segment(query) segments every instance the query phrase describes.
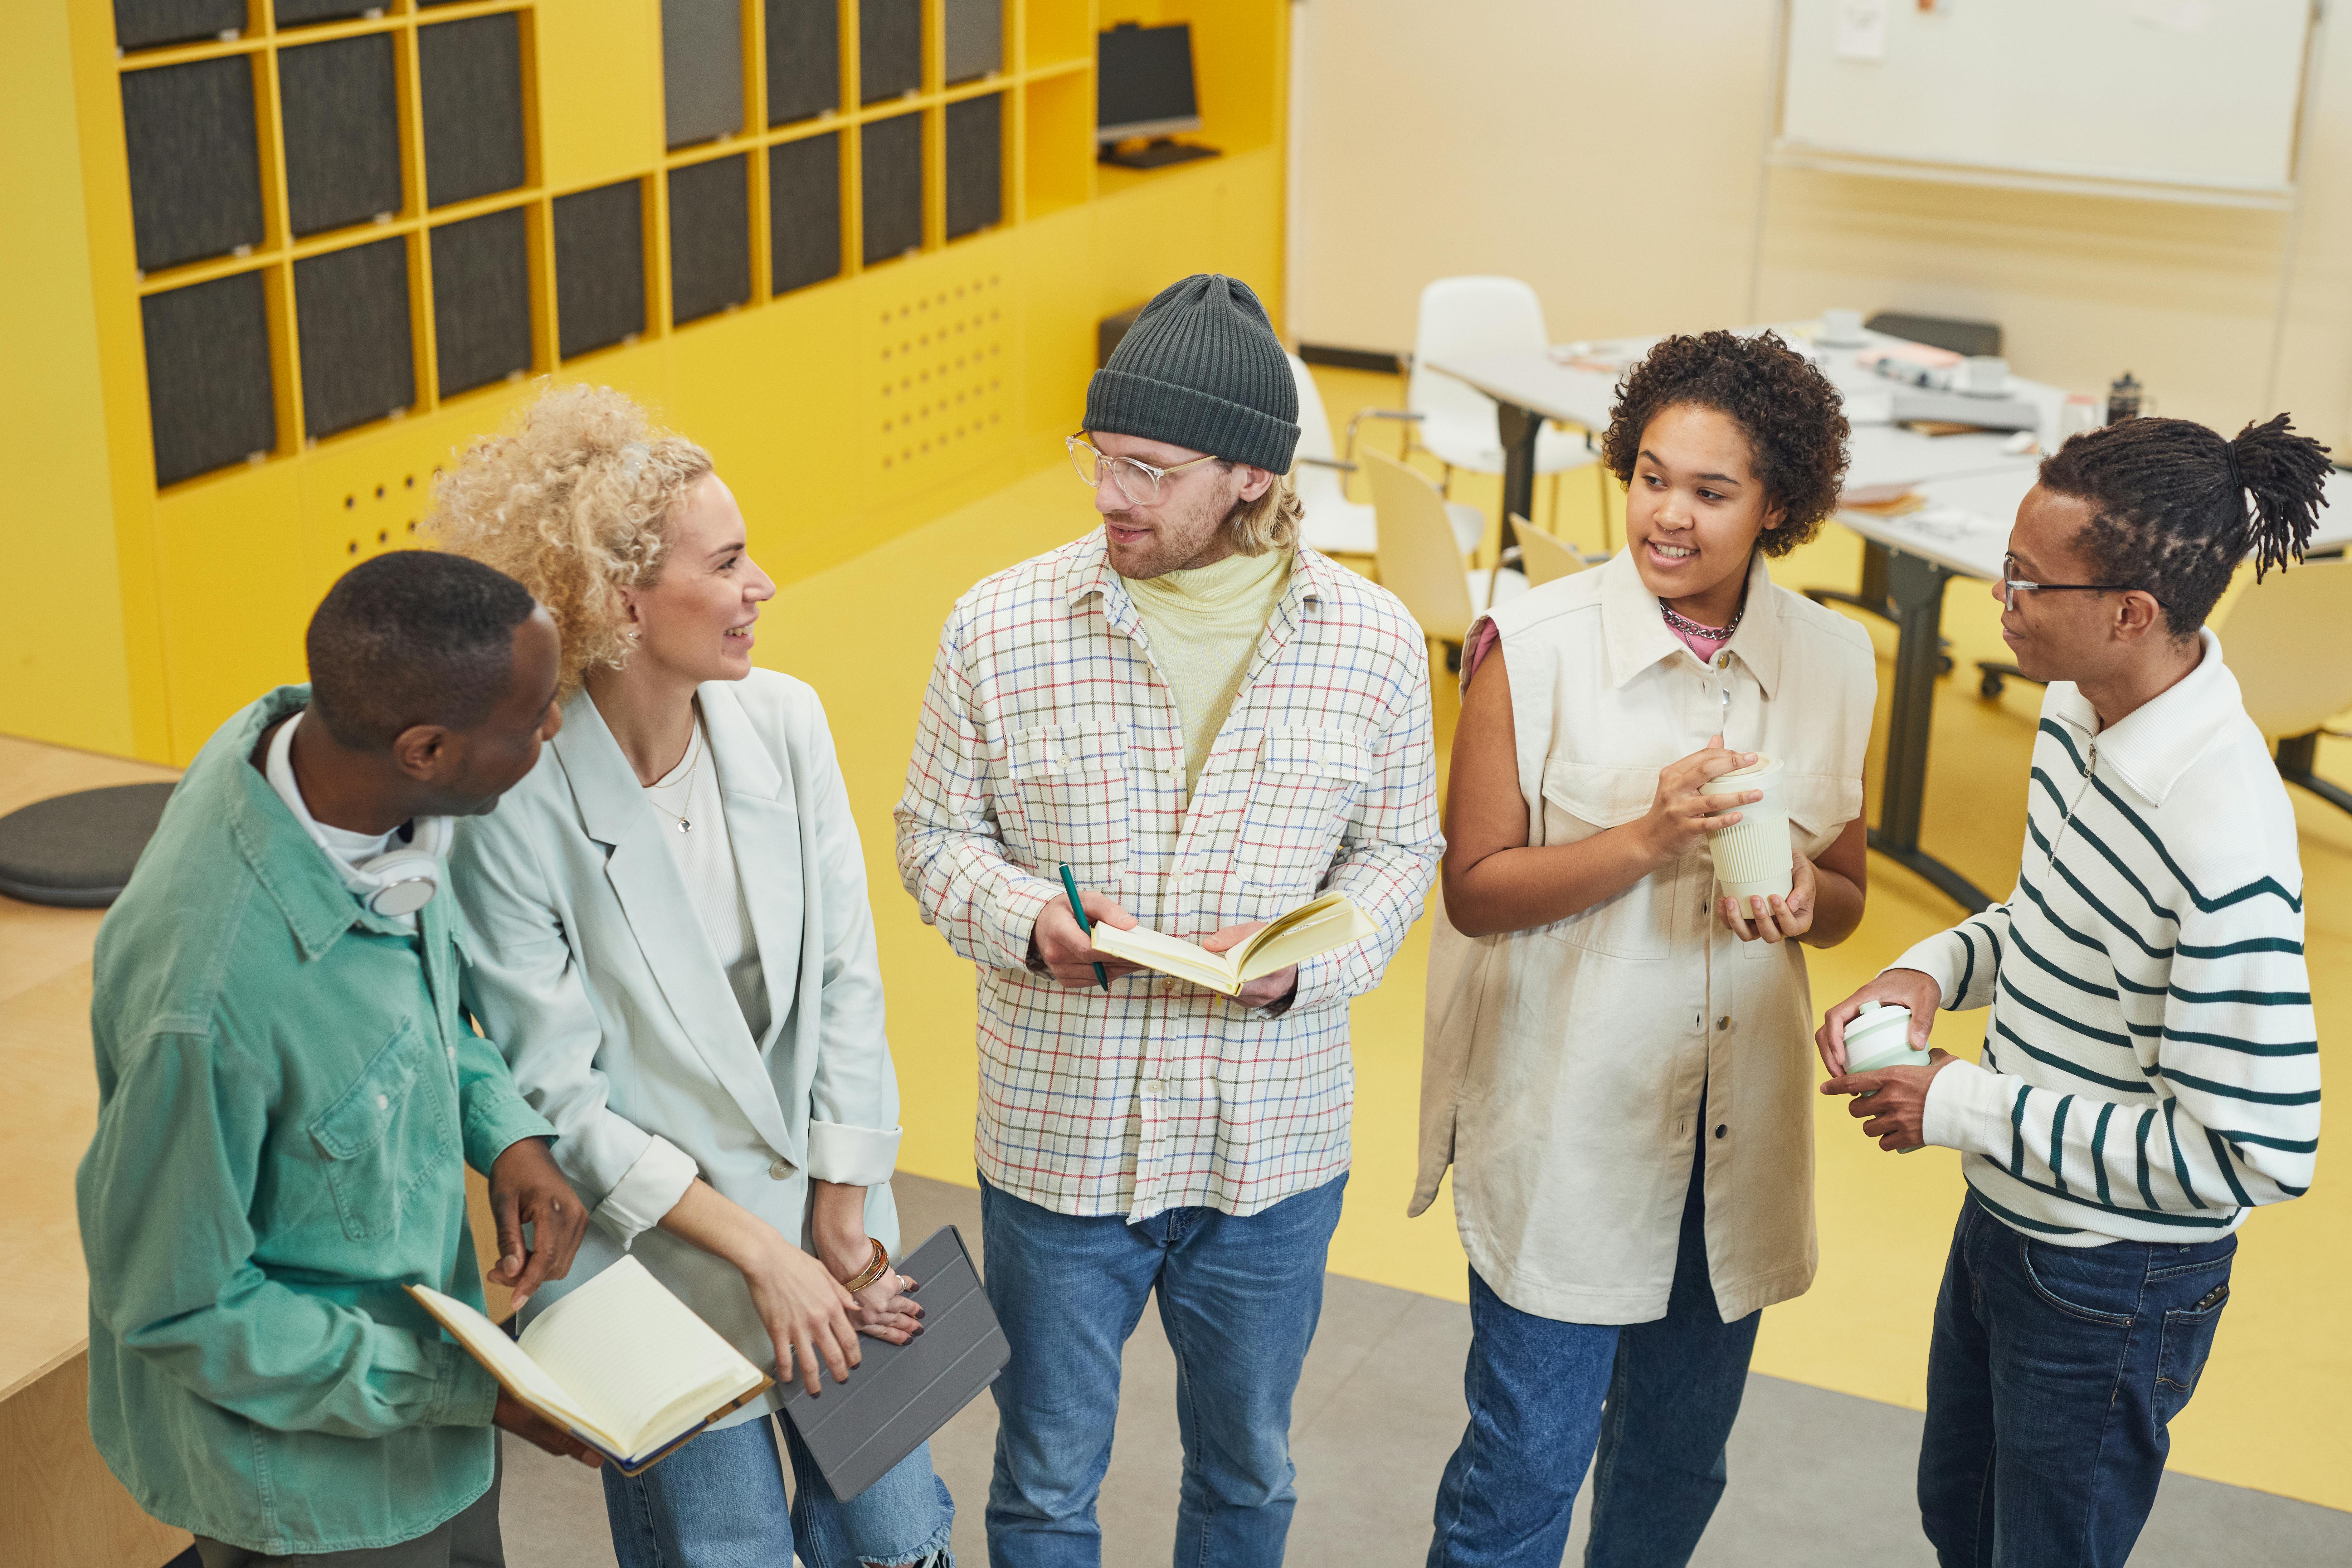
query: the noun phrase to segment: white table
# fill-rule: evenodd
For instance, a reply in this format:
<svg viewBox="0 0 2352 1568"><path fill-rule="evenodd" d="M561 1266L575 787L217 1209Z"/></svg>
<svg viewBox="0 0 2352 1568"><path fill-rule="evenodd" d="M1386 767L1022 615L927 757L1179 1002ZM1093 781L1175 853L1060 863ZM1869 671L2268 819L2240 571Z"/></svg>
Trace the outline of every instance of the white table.
<svg viewBox="0 0 2352 1568"><path fill-rule="evenodd" d="M1989 581L1998 578L2018 506L2035 482L2038 460L2027 458L1997 468L1933 479L1918 487L1930 504L1916 511L1892 519L1848 510L1838 520L1874 546L1885 563L1877 581L1898 632L1879 825L1869 831L1869 845L1973 910L1992 901L1985 893L1921 847L1929 731L1940 652L1940 617L1946 582L1955 577ZM2309 554L2340 552L2352 543L2352 481L2332 469L2327 479L2339 504L2326 510L2306 548ZM1989 689L1998 692L1999 668L1984 677ZM2283 754L2281 766L2291 774L2296 760ZM2312 759L2305 756L2300 766L2307 775Z"/></svg>

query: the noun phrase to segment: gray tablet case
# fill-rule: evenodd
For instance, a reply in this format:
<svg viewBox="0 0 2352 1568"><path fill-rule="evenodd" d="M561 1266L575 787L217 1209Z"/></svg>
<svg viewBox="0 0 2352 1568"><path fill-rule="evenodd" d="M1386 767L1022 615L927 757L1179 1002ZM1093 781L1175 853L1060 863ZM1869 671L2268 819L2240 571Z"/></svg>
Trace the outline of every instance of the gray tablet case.
<svg viewBox="0 0 2352 1568"><path fill-rule="evenodd" d="M923 1333L903 1347L871 1338L860 1338L861 1363L845 1384L824 1378L825 1393L813 1398L797 1378L788 1384L782 1409L806 1445L837 1499L851 1499L887 1473L991 1384L1009 1360L1010 1350L956 1226L945 1226L896 1267L919 1282L918 1297L925 1310Z"/></svg>

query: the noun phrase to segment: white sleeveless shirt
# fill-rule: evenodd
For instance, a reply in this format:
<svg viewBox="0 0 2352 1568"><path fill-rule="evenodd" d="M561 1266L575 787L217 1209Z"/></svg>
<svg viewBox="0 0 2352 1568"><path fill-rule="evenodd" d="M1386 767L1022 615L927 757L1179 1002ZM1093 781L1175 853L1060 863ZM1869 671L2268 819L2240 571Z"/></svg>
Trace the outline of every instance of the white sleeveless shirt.
<svg viewBox="0 0 2352 1568"><path fill-rule="evenodd" d="M1421 1173L1411 1213L1421 1213L1453 1163L1456 1218L1466 1254L1482 1279L1512 1307L1559 1321L1607 1324L1655 1321L1666 1311L1696 1139L1704 1146L1706 1247L1711 1281L1726 1322L1805 1290L1817 1263L1811 1205L1812 1012L1801 945L1743 942L1717 919L1712 863L1704 843L1624 891L1567 919L1531 930L1470 940L1440 917L1433 940L1422 1107ZM1663 766L1697 751L1720 729L1729 747L1782 758L1794 847L1818 858L1862 811L1862 773L1875 699L1875 657L1862 627L1771 583L1760 554L1751 563L1745 613L1731 640L1706 665L1668 629L1628 552L1602 566L1543 586L1491 611L1509 672L1519 779L1532 847L1570 843L1646 815Z"/></svg>

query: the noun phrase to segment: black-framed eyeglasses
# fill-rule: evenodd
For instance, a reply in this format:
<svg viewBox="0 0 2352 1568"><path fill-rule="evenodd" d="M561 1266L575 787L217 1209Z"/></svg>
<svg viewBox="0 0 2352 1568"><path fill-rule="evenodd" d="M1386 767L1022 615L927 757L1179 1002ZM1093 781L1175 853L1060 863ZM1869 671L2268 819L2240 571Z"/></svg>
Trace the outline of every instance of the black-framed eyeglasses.
<svg viewBox="0 0 2352 1568"><path fill-rule="evenodd" d="M1108 469L1114 486L1132 505L1147 506L1158 504L1163 480L1169 476L1215 459L1213 453L1166 468L1160 468L1131 458L1104 455L1079 433L1066 437L1066 445L1079 478L1090 489L1098 487L1104 470Z"/></svg>
<svg viewBox="0 0 2352 1568"><path fill-rule="evenodd" d="M2016 578L2014 557L2005 552L2002 561L2002 577L2000 584L2003 591L2005 609L2015 610L2017 594L2066 591L2115 592L2132 591L2130 584L2044 584Z"/></svg>

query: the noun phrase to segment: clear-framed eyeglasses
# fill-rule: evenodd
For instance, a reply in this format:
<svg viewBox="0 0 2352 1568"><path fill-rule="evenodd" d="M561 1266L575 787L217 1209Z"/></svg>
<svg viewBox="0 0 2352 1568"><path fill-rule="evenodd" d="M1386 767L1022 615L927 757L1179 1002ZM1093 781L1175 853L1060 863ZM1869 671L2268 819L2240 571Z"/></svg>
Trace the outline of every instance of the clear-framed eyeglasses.
<svg viewBox="0 0 2352 1568"><path fill-rule="evenodd" d="M1117 490L1132 504L1141 506L1156 505L1160 498L1163 482L1169 476L1215 459L1211 454L1163 468L1131 458L1108 456L1099 451L1080 433L1066 437L1066 445L1078 477L1091 489L1098 487L1107 469Z"/></svg>
<svg viewBox="0 0 2352 1568"><path fill-rule="evenodd" d="M2016 564L2013 556L2005 553L2002 560L2002 576L2000 585L2003 592L2005 609L2014 611L2018 594L2072 591L2111 592L2129 592L2129 584L2046 584L2020 579L2015 575Z"/></svg>

